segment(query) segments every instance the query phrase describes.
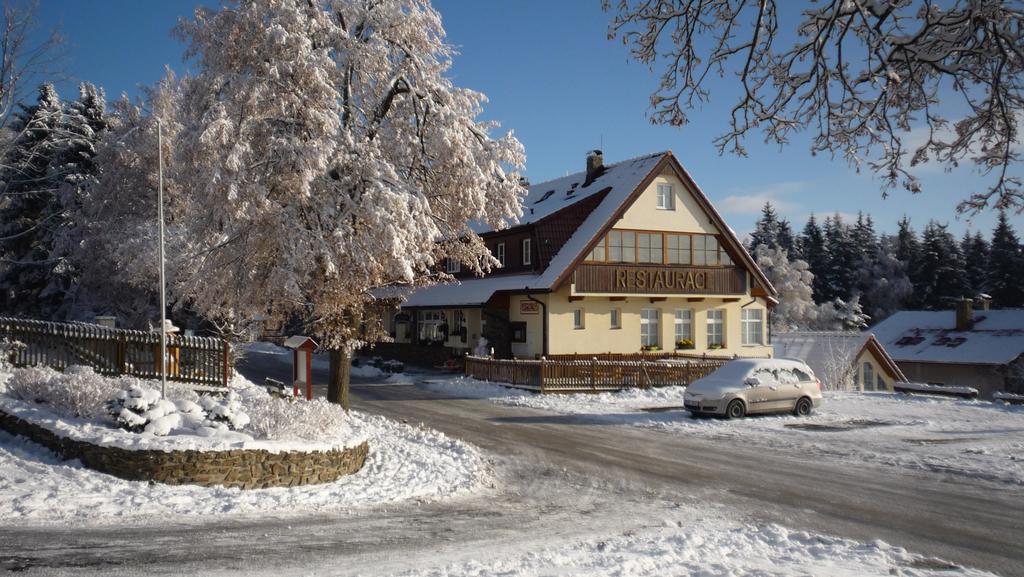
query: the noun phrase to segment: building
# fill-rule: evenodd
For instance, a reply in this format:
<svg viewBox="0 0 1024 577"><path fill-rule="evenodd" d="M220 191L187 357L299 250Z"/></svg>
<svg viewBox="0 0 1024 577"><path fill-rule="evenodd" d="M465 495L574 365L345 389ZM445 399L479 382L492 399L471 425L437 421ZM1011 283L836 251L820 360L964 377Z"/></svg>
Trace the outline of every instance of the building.
<svg viewBox="0 0 1024 577"><path fill-rule="evenodd" d="M711 203L670 152L653 154L605 166L599 150L588 154L585 171L529 187L519 222L501 231L481 227L477 231L502 266L484 278L462 274L459 262L445 264L461 282L422 288L408 294L401 310L386 319L397 343L449 348L454 355L476 349L482 337L497 357L534 358L547 355L681 351L719 356L771 356L767 318L777 293Z"/></svg>
<svg viewBox="0 0 1024 577"><path fill-rule="evenodd" d="M796 331L774 335L772 342L775 356L802 360L813 370L825 388L832 390L891 391L895 382L907 382L906 377L892 358L873 334L861 332L833 331Z"/></svg>
<svg viewBox="0 0 1024 577"><path fill-rule="evenodd" d="M936 311L900 311L880 323L872 329L879 341L889 352L900 368L912 382L952 386L968 386L978 389L981 398L990 398L993 392L1024 393L1024 309L988 310L987 301L982 299L980 309L975 312L971 298L958 301L956 310Z"/></svg>

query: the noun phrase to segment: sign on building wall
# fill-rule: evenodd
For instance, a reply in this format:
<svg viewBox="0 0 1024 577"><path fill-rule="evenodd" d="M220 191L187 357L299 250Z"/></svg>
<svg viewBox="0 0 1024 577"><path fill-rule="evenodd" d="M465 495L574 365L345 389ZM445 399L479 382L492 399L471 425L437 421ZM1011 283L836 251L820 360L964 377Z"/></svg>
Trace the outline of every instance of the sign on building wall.
<svg viewBox="0 0 1024 577"><path fill-rule="evenodd" d="M540 313L540 304L536 302L527 300L521 300L520 303L520 311L519 311L521 315L535 315Z"/></svg>
<svg viewBox="0 0 1024 577"><path fill-rule="evenodd" d="M575 271L575 292L580 293L670 294L744 294L746 290L746 276L743 268L733 267L651 266L611 264L582 264Z"/></svg>

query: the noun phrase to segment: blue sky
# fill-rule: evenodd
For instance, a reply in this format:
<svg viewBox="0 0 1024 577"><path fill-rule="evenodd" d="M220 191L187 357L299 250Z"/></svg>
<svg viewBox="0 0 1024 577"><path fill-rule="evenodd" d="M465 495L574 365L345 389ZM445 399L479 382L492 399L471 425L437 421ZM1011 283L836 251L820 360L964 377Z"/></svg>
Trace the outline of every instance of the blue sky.
<svg viewBox="0 0 1024 577"><path fill-rule="evenodd" d="M956 203L984 183L970 168L947 174L937 167L920 171L926 190L917 196L898 191L883 201L877 181L868 173L859 174L842 160L810 156L806 141L797 138L788 148L762 144L759 134L745 142L750 157L719 156L711 141L724 127L735 94L716 91L710 104L690 114L692 122L682 129L651 125L647 116L648 98L658 79L648 68L630 61L623 43L606 39L609 15L600 10L600 0L535 0L499 1L434 0L444 19L449 41L459 49L452 72L456 84L483 92L491 99L484 115L513 130L526 147L528 176L533 183L584 169L585 151L602 147L607 163L659 150L672 150L720 210L734 230L742 234L751 229L765 200L771 200L799 231L812 211L822 217L836 212L853 216L860 210L873 214L878 230L895 231L897 221L906 213L919 231L930 218L949 223L954 234L979 228L987 237L996 219L991 210L968 221L955 215ZM74 97L78 80L88 80L104 87L111 99L123 92L136 96L139 86L159 80L166 65L181 72L183 46L169 35L178 18L191 15L197 0L41 0L40 13L44 25L60 25L69 46L69 58L65 68L71 79L58 85L63 96ZM1013 214L1011 221L1023 233L1024 217Z"/></svg>

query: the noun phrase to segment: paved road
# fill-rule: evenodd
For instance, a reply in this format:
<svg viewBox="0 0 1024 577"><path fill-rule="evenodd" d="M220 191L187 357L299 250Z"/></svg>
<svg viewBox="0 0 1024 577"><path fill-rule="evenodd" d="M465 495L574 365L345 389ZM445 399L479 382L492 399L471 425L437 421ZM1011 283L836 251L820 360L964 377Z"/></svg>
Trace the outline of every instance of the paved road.
<svg viewBox="0 0 1024 577"><path fill-rule="evenodd" d="M274 570L284 576L297 561L359 575L408 567L412 558L457 561L497 547L507 550L551 542L579 533L600 534L659 524L660 514L678 502L737 508L755 519L866 541L881 539L918 553L1011 576L1024 575L1024 492L900 470L821 461L722 441L697 439L645 429L605 426L600 419L557 415L434 394L412 386L378 386L357 380L352 390L355 409L426 424L491 452L501 487L478 497L425 505L412 504L339 516L315 516L301 521L287 518L244 519L204 525L199 532L193 524L145 529L108 528L84 532L71 529L0 530L0 550L18 552L1 559L0 566L43 575L47 572L106 575L200 573L212 566L241 570ZM255 381L270 376L284 380L290 370L270 355L251 355L241 372ZM326 381L326 371L317 369L314 380Z"/></svg>

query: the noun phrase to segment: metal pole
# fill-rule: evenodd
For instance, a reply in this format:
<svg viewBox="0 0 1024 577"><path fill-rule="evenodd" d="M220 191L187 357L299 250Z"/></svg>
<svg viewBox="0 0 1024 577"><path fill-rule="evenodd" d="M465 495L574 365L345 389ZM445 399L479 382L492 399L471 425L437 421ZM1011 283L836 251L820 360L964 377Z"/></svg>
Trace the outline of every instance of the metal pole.
<svg viewBox="0 0 1024 577"><path fill-rule="evenodd" d="M160 326L161 367L160 371L161 381L161 397L166 398L167 349L166 344L166 305L165 282L165 258L164 235L163 194L162 123L158 118L157 122L158 132L158 164L159 168L158 175L159 179L158 196L159 244L159 262Z"/></svg>

